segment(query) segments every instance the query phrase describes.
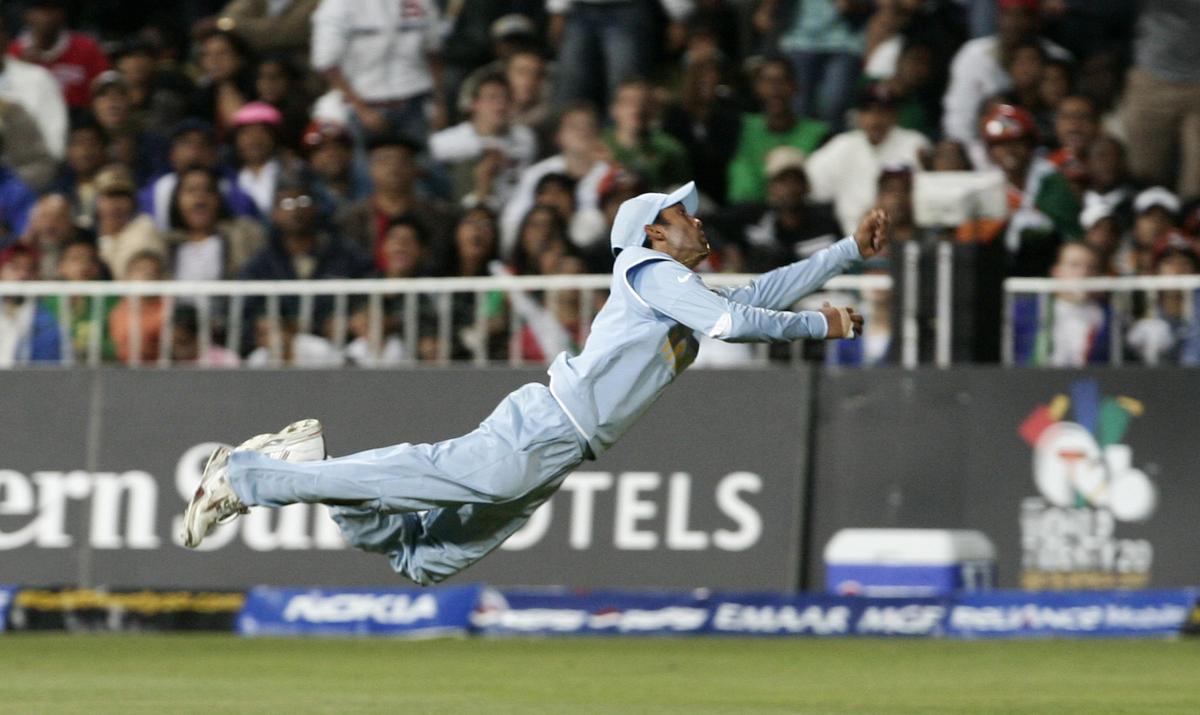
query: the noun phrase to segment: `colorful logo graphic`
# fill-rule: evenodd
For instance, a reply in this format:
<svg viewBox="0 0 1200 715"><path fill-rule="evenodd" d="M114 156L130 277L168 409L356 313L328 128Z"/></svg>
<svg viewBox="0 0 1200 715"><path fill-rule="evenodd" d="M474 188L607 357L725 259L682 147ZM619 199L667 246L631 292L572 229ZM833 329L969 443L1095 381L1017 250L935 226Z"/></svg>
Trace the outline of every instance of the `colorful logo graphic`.
<svg viewBox="0 0 1200 715"><path fill-rule="evenodd" d="M1059 507L1090 507L1107 509L1119 521L1136 522L1145 520L1153 514L1157 502L1156 491L1146 474L1132 466L1132 450L1123 441L1132 419L1144 414L1144 405L1136 399L1122 396L1100 398L1098 387L1093 380L1074 382L1070 396L1058 394L1049 404L1036 407L1019 428L1019 433L1034 450L1034 477L1036 486L1048 502ZM1073 421L1064 420L1070 410Z"/></svg>
<svg viewBox="0 0 1200 715"><path fill-rule="evenodd" d="M1118 523L1143 523L1154 514L1158 500L1156 487L1142 470L1133 467L1133 451L1124 441L1134 419L1144 416L1145 406L1133 397L1101 395L1095 380L1081 380L1072 384L1067 394L1058 394L1047 404L1036 407L1020 425L1018 433L1033 450L1033 480L1041 496L1025 498L1021 505L1021 527L1023 554L1022 587L1030 589L1060 589L1142 587L1148 585L1154 549L1147 539L1122 538L1117 532Z"/></svg>

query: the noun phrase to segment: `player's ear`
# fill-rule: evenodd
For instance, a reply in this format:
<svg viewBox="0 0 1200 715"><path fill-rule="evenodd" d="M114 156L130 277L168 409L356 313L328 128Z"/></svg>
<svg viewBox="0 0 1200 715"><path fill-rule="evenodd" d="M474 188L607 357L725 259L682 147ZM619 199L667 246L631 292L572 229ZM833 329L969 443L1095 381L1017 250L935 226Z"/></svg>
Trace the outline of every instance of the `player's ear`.
<svg viewBox="0 0 1200 715"><path fill-rule="evenodd" d="M642 227L648 238L652 240L656 239L660 240L665 239L665 231L663 226L655 224L648 224Z"/></svg>

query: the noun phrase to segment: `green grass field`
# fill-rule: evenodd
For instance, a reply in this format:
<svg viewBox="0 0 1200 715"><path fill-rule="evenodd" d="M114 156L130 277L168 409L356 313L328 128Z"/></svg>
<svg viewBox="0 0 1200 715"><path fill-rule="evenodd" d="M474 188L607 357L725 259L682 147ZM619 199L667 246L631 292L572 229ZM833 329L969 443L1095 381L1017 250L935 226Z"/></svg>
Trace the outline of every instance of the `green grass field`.
<svg viewBox="0 0 1200 715"><path fill-rule="evenodd" d="M981 642L868 640L672 639L439 640L243 639L220 635L86 636L7 634L0 636L0 713L377 713L651 713L976 714L1048 713L1063 715L1200 713L1200 641L1049 641Z"/></svg>

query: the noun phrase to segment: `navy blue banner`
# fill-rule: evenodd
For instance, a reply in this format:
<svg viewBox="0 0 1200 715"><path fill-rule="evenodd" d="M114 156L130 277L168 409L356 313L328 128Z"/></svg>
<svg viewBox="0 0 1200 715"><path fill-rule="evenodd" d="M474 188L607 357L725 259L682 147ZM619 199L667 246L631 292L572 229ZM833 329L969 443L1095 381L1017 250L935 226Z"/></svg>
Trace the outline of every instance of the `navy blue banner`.
<svg viewBox="0 0 1200 715"><path fill-rule="evenodd" d="M471 615L473 630L489 635L554 634L575 635L675 635L705 632L711 611L705 595L672 592L572 591L555 589L517 590L487 588L483 593L479 605Z"/></svg>
<svg viewBox="0 0 1200 715"><path fill-rule="evenodd" d="M946 635L965 638L1030 637L1046 636L1063 637L1099 636L1112 637L1145 636L1164 636L1181 633L1197 601L1197 591L1178 589L1157 591L1004 592L966 595L956 598L946 621Z"/></svg>
<svg viewBox="0 0 1200 715"><path fill-rule="evenodd" d="M1200 595L1196 589L1144 591L1030 592L1002 591L927 598L884 598L758 593L582 591L559 589L500 589L473 585L424 589L290 589L261 587L251 590L236 623L242 635L439 635L472 633L491 636L538 635L731 635L746 636L1011 638L1016 637L1160 637L1181 634ZM0 587L0 614L12 593Z"/></svg>
<svg viewBox="0 0 1200 715"><path fill-rule="evenodd" d="M827 637L876 636L983 638L1010 637L1146 636L1159 637L1181 633L1198 598L1194 590L1082 592L996 592L937 598L864 598L827 595L725 594L704 592L644 594L616 592L578 592L547 590L486 590L471 617L473 630L486 635L601 635L608 634L675 635L687 634Z"/></svg>
<svg viewBox="0 0 1200 715"><path fill-rule="evenodd" d="M5 631L8 623L8 614L13 600L19 587L0 585L0 632Z"/></svg>
<svg viewBox="0 0 1200 715"><path fill-rule="evenodd" d="M237 632L243 635L441 635L464 634L468 631L470 613L480 601L482 585L425 589L301 589L258 587L251 590L237 619Z"/></svg>

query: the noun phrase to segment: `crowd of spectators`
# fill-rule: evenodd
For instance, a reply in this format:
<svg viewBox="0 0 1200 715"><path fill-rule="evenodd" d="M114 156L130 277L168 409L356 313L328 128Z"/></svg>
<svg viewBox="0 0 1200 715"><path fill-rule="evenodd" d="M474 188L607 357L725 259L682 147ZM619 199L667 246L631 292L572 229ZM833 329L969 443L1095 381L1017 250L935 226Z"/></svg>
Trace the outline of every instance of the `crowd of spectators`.
<svg viewBox="0 0 1200 715"><path fill-rule="evenodd" d="M893 250L863 268L900 277L897 257L907 244L919 245L923 267L941 242L955 245L956 358L990 362L1000 358L1000 283L1008 276L1178 275L1200 272L1200 14L1200 4L1183 0L248 0L172 3L169 13L146 2L96 3L26 0L0 14L0 280L278 280L608 272L613 264L606 237L620 202L643 191L665 191L695 178L713 253L701 270L756 273L806 257L848 233L877 204L892 214ZM273 324L262 301L247 301L242 341L230 345L219 306L128 298L0 299L0 367L82 357L99 344L104 360L156 360L169 332L172 360L210 365L371 364L470 356L538 362L578 346L590 307L574 292L539 295L464 295L452 301L450 339L438 339L439 308L430 300L384 299L382 335L373 335L370 301L351 299L344 327L332 328L327 303L304 315L288 300ZM1065 291L1014 306L1015 355L1022 364L1075 365L1106 361L1114 347L1130 360L1151 364L1200 364L1200 330L1190 296L1172 291L1138 299L1120 326L1106 297ZM913 183L920 172L1002 171L1006 192L1006 214L943 227L916 225ZM855 364L895 361L897 300L880 291L864 297L877 317L866 340L831 350L825 360ZM921 288L920 334L932 334L931 284ZM510 335L514 312L525 327Z"/></svg>

